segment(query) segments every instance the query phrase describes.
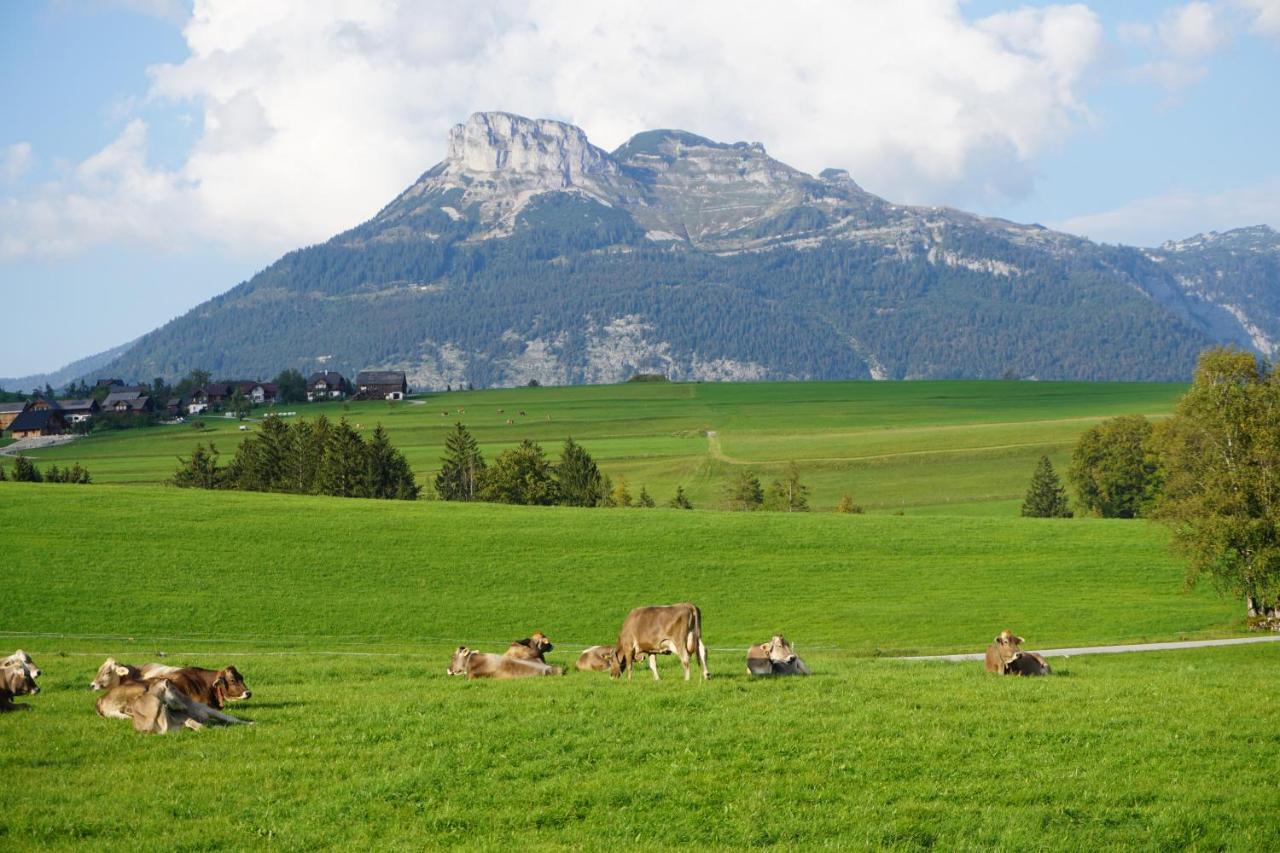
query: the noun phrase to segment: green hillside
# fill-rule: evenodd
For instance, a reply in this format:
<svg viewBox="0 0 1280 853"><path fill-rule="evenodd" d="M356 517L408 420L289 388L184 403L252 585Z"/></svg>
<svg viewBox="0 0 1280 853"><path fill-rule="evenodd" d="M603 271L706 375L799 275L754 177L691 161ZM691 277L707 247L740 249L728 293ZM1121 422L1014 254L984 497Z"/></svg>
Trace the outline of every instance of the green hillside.
<svg viewBox="0 0 1280 853"><path fill-rule="evenodd" d="M995 382L656 384L530 388L434 394L403 403L302 404L285 408L306 416L344 417L370 431L381 422L424 484L438 468L445 433L460 419L477 435L488 458L528 437L539 441L553 457L567 435L585 445L612 478L626 477L635 492L642 484L662 503L681 484L699 509L722 506L722 485L736 466L749 465L767 482L794 460L812 491L813 508L829 510L846 492L869 510L961 514L1012 514L1022 495L1039 454L1047 453L1061 468L1078 434L1104 417L1133 412L1157 417L1169 411L1185 386L1164 384ZM163 482L197 441L213 439L228 459L242 435L233 421L207 417L208 429L200 433L185 425L103 434L35 454L40 460L85 464L101 484Z"/></svg>

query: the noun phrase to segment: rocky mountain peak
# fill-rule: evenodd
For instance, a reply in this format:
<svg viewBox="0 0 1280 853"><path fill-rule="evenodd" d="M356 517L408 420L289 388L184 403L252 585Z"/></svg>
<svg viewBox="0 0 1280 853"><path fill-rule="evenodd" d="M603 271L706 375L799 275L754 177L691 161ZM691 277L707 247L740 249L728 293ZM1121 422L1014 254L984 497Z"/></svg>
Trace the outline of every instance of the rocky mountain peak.
<svg viewBox="0 0 1280 853"><path fill-rule="evenodd" d="M447 173L529 178L565 187L580 183L587 176L613 175L619 171L616 163L603 151L590 144L584 132L578 127L558 121L543 119L535 120L501 112L477 112L450 130L445 164Z"/></svg>

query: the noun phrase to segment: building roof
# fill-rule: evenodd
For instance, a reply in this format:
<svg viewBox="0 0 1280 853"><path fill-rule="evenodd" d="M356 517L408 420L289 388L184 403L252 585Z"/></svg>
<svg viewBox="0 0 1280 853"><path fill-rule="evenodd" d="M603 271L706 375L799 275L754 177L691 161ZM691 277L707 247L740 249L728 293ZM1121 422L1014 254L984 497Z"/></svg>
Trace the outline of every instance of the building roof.
<svg viewBox="0 0 1280 853"><path fill-rule="evenodd" d="M399 385L406 384L406 374L401 371L362 371L357 374L356 385Z"/></svg>
<svg viewBox="0 0 1280 853"><path fill-rule="evenodd" d="M89 399L76 399L59 401L58 405L64 412L77 413L91 411L99 406L97 401L91 398Z"/></svg>
<svg viewBox="0 0 1280 853"><path fill-rule="evenodd" d="M49 421L55 419L62 423L62 416L60 411L51 409L43 410L27 410L18 415L9 427L10 431L42 430L47 427Z"/></svg>
<svg viewBox="0 0 1280 853"><path fill-rule="evenodd" d="M150 402L150 398L143 396L124 396L110 395L107 400L102 405L103 408L117 408L121 403L131 411L140 410L144 409ZM113 401L111 397L117 397Z"/></svg>
<svg viewBox="0 0 1280 853"><path fill-rule="evenodd" d="M116 378L99 378L96 383L96 387L124 386L123 380Z"/></svg>
<svg viewBox="0 0 1280 853"><path fill-rule="evenodd" d="M339 372L333 371L327 371L323 372L314 372L308 379L308 386L313 387L318 383L322 381L331 386L344 384L347 380Z"/></svg>
<svg viewBox="0 0 1280 853"><path fill-rule="evenodd" d="M20 402L8 403L0 403L0 414L5 414L25 411L28 405L24 400Z"/></svg>
<svg viewBox="0 0 1280 853"><path fill-rule="evenodd" d="M109 394L102 403L102 407L110 407L121 401L129 402L141 399L147 399L138 392L134 391L117 391Z"/></svg>

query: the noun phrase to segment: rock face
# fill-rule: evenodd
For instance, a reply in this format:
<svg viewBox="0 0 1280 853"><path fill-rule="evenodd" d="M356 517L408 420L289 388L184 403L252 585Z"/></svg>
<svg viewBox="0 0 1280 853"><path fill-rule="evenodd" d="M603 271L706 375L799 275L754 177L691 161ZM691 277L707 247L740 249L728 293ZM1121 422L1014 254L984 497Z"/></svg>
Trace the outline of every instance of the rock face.
<svg viewBox="0 0 1280 853"><path fill-rule="evenodd" d="M1266 226L1198 237L1149 250L1097 245L1079 237L946 208L896 205L863 190L846 171L833 167L813 176L780 162L756 142L721 143L682 130L645 130L611 153L594 146L577 126L501 113L477 113L449 131L447 155L369 221L320 245L290 253L252 279L145 337L102 371L121 376L175 379L195 367L223 376L273 375L283 368L357 370L374 367L405 369L416 387L622 381L634 372L661 372L674 379L720 380L1027 376L1048 379L1184 379L1199 350L1213 343L1234 343L1274 356L1280 336L1280 236Z"/></svg>

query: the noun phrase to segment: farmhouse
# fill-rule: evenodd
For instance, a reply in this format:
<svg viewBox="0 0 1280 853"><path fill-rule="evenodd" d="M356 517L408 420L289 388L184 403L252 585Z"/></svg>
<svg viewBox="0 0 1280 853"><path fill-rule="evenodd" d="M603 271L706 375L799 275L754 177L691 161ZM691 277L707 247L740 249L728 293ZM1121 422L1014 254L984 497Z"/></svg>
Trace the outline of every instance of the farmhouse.
<svg viewBox="0 0 1280 853"><path fill-rule="evenodd" d="M22 413L28 409L30 403L25 402L5 403L0 403L0 430L8 429L13 421Z"/></svg>
<svg viewBox="0 0 1280 853"><path fill-rule="evenodd" d="M118 378L99 378L95 384L95 388L106 388L110 390L117 390L124 387L124 381Z"/></svg>
<svg viewBox="0 0 1280 853"><path fill-rule="evenodd" d="M59 401L59 406L66 421L71 424L84 422L89 420L101 410L97 400L90 398L81 400L77 399Z"/></svg>
<svg viewBox="0 0 1280 853"><path fill-rule="evenodd" d="M37 396L30 404L29 408L36 411L51 410L55 410L59 409L59 403L55 400L48 399L42 396Z"/></svg>
<svg viewBox="0 0 1280 853"><path fill-rule="evenodd" d="M238 384L243 394L255 404L273 403L277 402L278 390L276 383L266 382L246 382Z"/></svg>
<svg viewBox="0 0 1280 853"><path fill-rule="evenodd" d="M101 411L115 414L151 411L152 405L150 398L136 391L130 390L113 392L106 397L101 405Z"/></svg>
<svg viewBox="0 0 1280 853"><path fill-rule="evenodd" d="M408 392L406 374L400 371L362 371L357 374L356 383L356 399L366 400L377 399L397 400L402 399Z"/></svg>
<svg viewBox="0 0 1280 853"><path fill-rule="evenodd" d="M28 409L20 414L14 419L9 428L12 436L17 439L41 436L60 435L66 431L66 423L61 412L56 409L46 408L44 409Z"/></svg>
<svg viewBox="0 0 1280 853"><path fill-rule="evenodd" d="M307 382L307 398L309 402L319 399L341 399L351 392L350 383L342 374L332 371L312 373Z"/></svg>

